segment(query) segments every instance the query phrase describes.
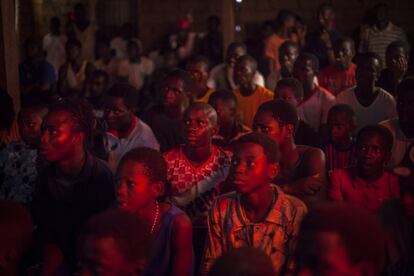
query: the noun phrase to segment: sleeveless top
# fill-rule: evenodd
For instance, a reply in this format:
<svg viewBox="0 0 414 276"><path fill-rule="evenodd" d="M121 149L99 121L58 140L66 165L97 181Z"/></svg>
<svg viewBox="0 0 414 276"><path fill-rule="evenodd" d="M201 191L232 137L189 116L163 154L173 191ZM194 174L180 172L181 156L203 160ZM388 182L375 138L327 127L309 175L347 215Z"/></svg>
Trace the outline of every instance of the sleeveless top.
<svg viewBox="0 0 414 276"><path fill-rule="evenodd" d="M68 64L67 73L66 77L67 77L68 84L70 88L78 90L82 90L83 84L86 78L86 72L87 62L85 59L82 64L78 72L75 72L71 64Z"/></svg>
<svg viewBox="0 0 414 276"><path fill-rule="evenodd" d="M172 248L171 244L172 232L173 225L176 217L185 213L174 205L172 205L170 209L165 213L161 219L160 224L160 228L158 233L155 239L153 249L152 256L149 261L144 274L146 276L155 276L170 275L172 271ZM192 270L194 270L194 263L192 265ZM192 261L194 262L194 256Z"/></svg>

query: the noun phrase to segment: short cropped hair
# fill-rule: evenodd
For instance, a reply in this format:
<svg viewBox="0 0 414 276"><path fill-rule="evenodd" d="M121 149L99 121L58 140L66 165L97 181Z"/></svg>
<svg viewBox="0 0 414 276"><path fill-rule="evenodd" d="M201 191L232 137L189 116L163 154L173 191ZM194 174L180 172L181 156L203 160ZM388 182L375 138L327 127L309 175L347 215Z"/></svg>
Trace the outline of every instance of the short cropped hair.
<svg viewBox="0 0 414 276"><path fill-rule="evenodd" d="M358 132L356 140L357 144L361 141L362 136L367 133L374 133L378 135L384 140L385 144L386 150L390 152L392 150L393 142L393 136L389 129L381 125L369 125L364 127Z"/></svg>
<svg viewBox="0 0 414 276"><path fill-rule="evenodd" d="M334 10L334 8L332 4L326 2L321 4L320 4L317 10L317 14L318 16L322 15L325 10L330 9Z"/></svg>
<svg viewBox="0 0 414 276"><path fill-rule="evenodd" d="M148 227L142 219L141 219L135 214L120 210L114 209L95 215L89 220L84 228L80 237L80 245L90 238L96 239L105 238L111 238L114 240L125 259L132 263L136 262L140 260L145 260L149 258L149 252L151 252L152 244L152 239Z"/></svg>
<svg viewBox="0 0 414 276"><path fill-rule="evenodd" d="M185 112L186 113L187 113L192 110L199 110L203 111L206 115L212 127L217 126L218 121L217 117L217 113L215 109L209 104L202 102L194 102L189 106Z"/></svg>
<svg viewBox="0 0 414 276"><path fill-rule="evenodd" d="M310 61L312 65L312 69L314 70L315 74L317 74L319 70L319 61L317 57L314 54L308 53L305 52L300 54L295 62L304 61Z"/></svg>
<svg viewBox="0 0 414 276"><path fill-rule="evenodd" d="M414 93L414 79L413 77L410 77L403 79L397 88L397 97L402 97L406 94L410 94Z"/></svg>
<svg viewBox="0 0 414 276"><path fill-rule="evenodd" d="M361 207L339 202L332 202L328 203L323 203L310 210L303 220L301 226L297 246L295 250L295 258L298 269L313 268L317 265L318 261L317 257L318 251L315 247L315 239L319 233L326 232L337 233L340 237L344 246L346 249L351 261L355 264L368 262L374 265L376 270L375 274L379 273L383 265L385 244L384 233L382 227L374 215Z"/></svg>
<svg viewBox="0 0 414 276"><path fill-rule="evenodd" d="M403 49L406 56L408 57L410 53L410 44L409 46L408 42L402 40L398 40L389 44L386 49L386 55L388 55L389 54L391 50L398 48L402 48Z"/></svg>
<svg viewBox="0 0 414 276"><path fill-rule="evenodd" d="M234 42L232 43L228 46L227 51L232 51L238 48L241 48L247 52L247 47L244 43L238 42Z"/></svg>
<svg viewBox="0 0 414 276"><path fill-rule="evenodd" d="M210 63L207 57L203 56L195 56L188 60L187 64L193 64L200 63L204 64L205 68L205 69L207 72L209 71Z"/></svg>
<svg viewBox="0 0 414 276"><path fill-rule="evenodd" d="M294 78L282 78L282 79L278 81L276 87L275 91L277 91L277 89L283 87L287 87L291 88L294 93L294 95L296 99L300 99L303 98L304 95L303 88L302 84L296 79Z"/></svg>
<svg viewBox="0 0 414 276"><path fill-rule="evenodd" d="M222 99L221 100L228 102L233 102L236 107L237 107L237 99L234 93L231 92L226 90L218 90L214 92L209 96L209 98L208 102L211 106L216 100Z"/></svg>
<svg viewBox="0 0 414 276"><path fill-rule="evenodd" d="M356 118L355 112L351 106L346 104L337 104L330 108L330 109L328 113L328 117L329 117L336 113L344 113L349 119L350 120L355 120Z"/></svg>
<svg viewBox="0 0 414 276"><path fill-rule="evenodd" d="M240 248L235 248L225 253L221 256L214 262L212 267L208 275L211 276L225 276L229 275L238 276L271 276L275 275L275 273L272 262L269 256L263 251L257 248L251 247L242 247Z"/></svg>
<svg viewBox="0 0 414 276"><path fill-rule="evenodd" d="M160 152L151 148L143 147L137 147L127 152L122 158L120 162L119 167L120 167L127 161L132 161L141 165L145 168L146 174L150 181L150 183L160 182L165 183L167 180L167 167L166 162Z"/></svg>
<svg viewBox="0 0 414 276"><path fill-rule="evenodd" d="M286 51L287 53L288 48L291 47L296 48L299 54L300 50L300 48L298 44L292 41L288 40L284 42L279 48L279 56L282 56Z"/></svg>
<svg viewBox="0 0 414 276"><path fill-rule="evenodd" d="M95 118L92 106L86 101L82 99L76 98L69 98L50 106L49 113L54 112L61 111L69 113L73 124L76 131L82 132L85 136L85 146L91 146L95 125Z"/></svg>
<svg viewBox="0 0 414 276"><path fill-rule="evenodd" d="M369 60L374 60L374 59L378 60L379 64L379 67L382 68L382 61L381 57L377 54L373 52L365 52L367 53L358 54L355 58L355 62L357 66L363 63L368 61Z"/></svg>
<svg viewBox="0 0 414 276"><path fill-rule="evenodd" d="M184 89L187 94L190 90L191 92L193 81L191 76L187 71L180 69L176 68L169 72L166 78L166 81L172 79L177 79L182 81L183 83Z"/></svg>
<svg viewBox="0 0 414 276"><path fill-rule="evenodd" d="M296 107L285 101L284 100L276 99L277 100L272 100L264 103L259 107L258 112L269 112L271 113L273 118L279 122L280 124L285 125L292 124L295 128L298 121L298 117Z"/></svg>
<svg viewBox="0 0 414 276"><path fill-rule="evenodd" d="M79 48L82 48L82 45L80 41L76 39L72 38L70 39L68 39L65 45L65 48L68 48L70 46L75 46Z"/></svg>
<svg viewBox="0 0 414 276"><path fill-rule="evenodd" d="M126 107L131 110L132 110L137 107L138 101L137 97L138 93L134 87L126 83L116 83L110 87L107 94L111 97L118 98L122 98Z"/></svg>
<svg viewBox="0 0 414 276"><path fill-rule="evenodd" d="M355 53L355 43L353 39L349 37L341 37L335 41L334 46L335 49L339 47L341 44L345 43L349 43L350 45L351 50L354 55Z"/></svg>
<svg viewBox="0 0 414 276"><path fill-rule="evenodd" d="M280 159L280 154L278 144L266 135L258 132L254 132L247 134L240 137L235 143L235 148L243 144L250 143L260 145L263 149L269 163L278 163Z"/></svg>
<svg viewBox="0 0 414 276"><path fill-rule="evenodd" d="M244 56L240 56L237 60L236 63L243 62L245 61L251 64L253 71L257 71L258 65L256 60L251 56L247 55L242 55Z"/></svg>
<svg viewBox="0 0 414 276"><path fill-rule="evenodd" d="M16 248L20 257L23 255L29 246L32 240L33 232L33 223L30 214L26 208L19 204L12 201L0 200L0 245L12 248Z"/></svg>

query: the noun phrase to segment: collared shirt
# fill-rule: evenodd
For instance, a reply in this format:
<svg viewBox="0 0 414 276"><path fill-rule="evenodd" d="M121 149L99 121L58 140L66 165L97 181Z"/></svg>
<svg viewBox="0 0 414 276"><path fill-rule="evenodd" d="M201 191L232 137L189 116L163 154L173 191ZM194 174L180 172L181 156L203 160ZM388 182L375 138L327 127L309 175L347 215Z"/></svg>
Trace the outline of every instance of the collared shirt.
<svg viewBox="0 0 414 276"><path fill-rule="evenodd" d="M183 145L164 154L164 157L167 163L168 180L171 185L171 189L170 198L173 204L185 210L192 220L195 227L206 227L205 220L209 208L214 198L220 194L221 189L220 185L225 181L230 167L230 160L225 152L213 145L212 152L208 160L204 162L201 166L196 167L188 160L183 151Z"/></svg>
<svg viewBox="0 0 414 276"><path fill-rule="evenodd" d="M106 135L107 141L106 149L109 154L108 157L108 162L112 170L115 171L118 164L123 155L133 148L140 147L147 147L159 150L159 146L158 142L149 126L134 116L132 120L131 127L126 136L119 136L120 134L113 130L108 131Z"/></svg>
<svg viewBox="0 0 414 276"><path fill-rule="evenodd" d="M293 253L294 245L296 239L299 231L300 224L307 211L306 207L303 202L296 198L291 196L285 195L281 189L272 185L272 189L276 198L272 207L266 217L261 222L250 222L240 202L241 193L232 193L226 194L216 199L210 209L208 220L208 224L209 238L202 269L203 274L207 273L215 259L233 248L238 248L246 246L250 246L261 249L271 258L276 274L278 275L291 269L293 264L291 258Z"/></svg>
<svg viewBox="0 0 414 276"><path fill-rule="evenodd" d="M392 168L399 165L403 159L412 142L414 142L414 138L408 138L402 131L399 124L398 118L393 118L393 119L382 122L379 124L389 129L393 136L393 140L392 155L390 161L387 163L388 167Z"/></svg>
<svg viewBox="0 0 414 276"><path fill-rule="evenodd" d="M379 179L369 183L361 179L356 173L356 168L349 168L347 169L340 169L333 171L331 178L332 185L329 188L328 195L332 200L343 201L360 206L368 210L376 212L386 200L394 198L399 198L400 194L399 183L398 177L390 173L385 171Z"/></svg>

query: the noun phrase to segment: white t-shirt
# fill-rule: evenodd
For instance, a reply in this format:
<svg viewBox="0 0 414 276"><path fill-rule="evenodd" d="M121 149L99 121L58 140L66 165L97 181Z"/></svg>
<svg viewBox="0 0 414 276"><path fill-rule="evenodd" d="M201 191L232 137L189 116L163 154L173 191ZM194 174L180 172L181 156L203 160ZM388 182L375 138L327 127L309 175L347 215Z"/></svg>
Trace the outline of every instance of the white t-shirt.
<svg viewBox="0 0 414 276"><path fill-rule="evenodd" d="M397 116L396 107L396 103L393 96L381 88L377 88L379 92L373 103L370 106L366 107L360 104L355 95L354 87L337 94L337 104L347 104L351 106L354 110L356 117L356 130L357 132L362 128L368 125L378 124L383 121L391 119Z"/></svg>
<svg viewBox="0 0 414 276"><path fill-rule="evenodd" d="M235 87L231 87L227 78L228 73L226 69L227 65L224 63L216 66L210 71L210 76L207 82L207 86L210 88L217 90L223 89L228 90L234 90L237 88ZM258 71L257 70L253 78L253 82L257 85L260 86L265 87L265 83L264 78L260 72ZM234 83L232 74L233 70L232 69L229 77L231 77L231 82Z"/></svg>
<svg viewBox="0 0 414 276"><path fill-rule="evenodd" d="M46 60L54 67L56 75L58 75L59 68L65 63L66 59L65 42L66 44L67 38L65 35L62 35L56 36L49 33L48 34L44 36L42 45L43 49L46 53Z"/></svg>
<svg viewBox="0 0 414 276"><path fill-rule="evenodd" d="M138 90L141 89L144 84L145 79L153 73L154 69L154 64L152 60L145 57L141 57L140 63L132 63L128 61L130 60L125 59L119 62L117 72L118 76L128 76L128 83L136 89Z"/></svg>
<svg viewBox="0 0 414 276"><path fill-rule="evenodd" d="M315 86L315 92L306 100L301 103L297 108L299 118L308 124L314 131L318 132L321 124L326 124L327 120L328 113L331 107L335 105L336 101L335 96L325 89L319 86Z"/></svg>

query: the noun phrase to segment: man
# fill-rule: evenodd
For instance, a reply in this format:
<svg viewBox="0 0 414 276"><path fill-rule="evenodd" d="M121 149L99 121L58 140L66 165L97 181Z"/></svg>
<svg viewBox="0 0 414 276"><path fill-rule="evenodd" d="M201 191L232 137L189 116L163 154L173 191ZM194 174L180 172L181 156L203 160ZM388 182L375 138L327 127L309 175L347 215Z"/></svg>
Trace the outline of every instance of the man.
<svg viewBox="0 0 414 276"><path fill-rule="evenodd" d="M214 92L214 89L208 87L207 82L209 75L208 67L210 62L204 57L199 56L191 59L187 62L186 71L191 74L193 82L191 93L189 96L191 102L197 101L207 103L210 95Z"/></svg>

